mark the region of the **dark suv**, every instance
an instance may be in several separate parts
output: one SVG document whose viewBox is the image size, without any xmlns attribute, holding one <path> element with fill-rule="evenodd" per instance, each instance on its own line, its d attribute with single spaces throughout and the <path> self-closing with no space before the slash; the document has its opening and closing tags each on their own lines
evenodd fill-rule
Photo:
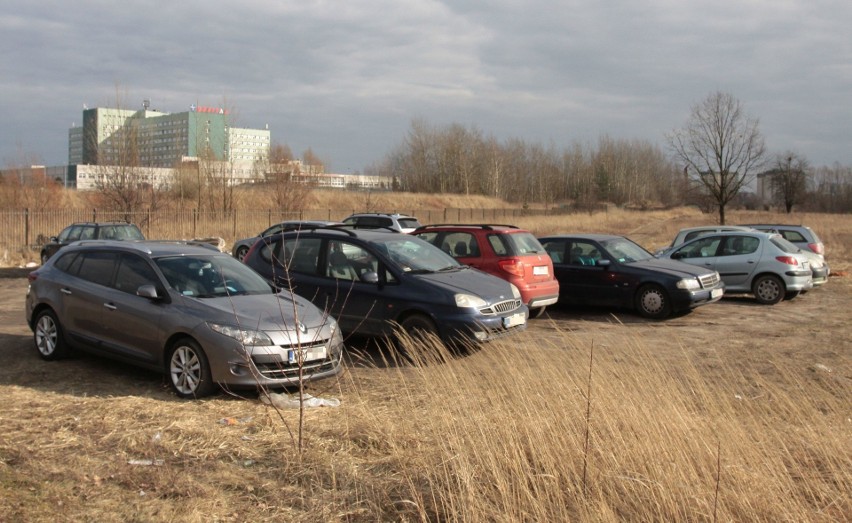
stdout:
<svg viewBox="0 0 852 523">
<path fill-rule="evenodd" d="M 30 273 L 26 299 L 26 317 L 39 355 L 46 360 L 60 359 L 73 347 L 168 374 L 169 383 L 179 397 L 199 397 L 213 393 L 219 384 L 231 387 L 283 387 L 336 374 L 342 369 L 342 337 L 336 322 L 306 300 L 286 292 L 277 292 L 266 280 L 240 262 L 208 244 L 181 242 L 138 242 L 95 240 L 80 241 L 63 249 L 40 268 Z"/>
<path fill-rule="evenodd" d="M 81 240 L 100 239 L 131 240 L 145 240 L 144 236 L 136 225 L 125 222 L 86 222 L 71 224 L 61 231 L 59 235 L 50 238 L 50 242 L 42 247 L 40 255 L 42 265 L 61 248 L 75 241 Z"/>
<path fill-rule="evenodd" d="M 559 284 L 554 276 L 552 260 L 545 250 L 532 233 L 511 225 L 438 224 L 418 227 L 412 234 L 429 242 L 445 251 L 462 263 L 509 281 L 519 289 L 523 300 L 529 307 L 531 317 L 539 317 L 547 306 L 557 302 L 559 295 Z"/>
<path fill-rule="evenodd" d="M 517 288 L 506 281 L 462 265 L 438 248 L 414 236 L 386 231 L 329 227 L 267 236 L 256 242 L 244 259 L 245 263 L 278 286 L 291 289 L 337 319 L 344 332 L 375 336 L 392 336 L 396 325 L 413 334 L 434 333 L 445 341 L 468 340 L 487 341 L 525 328 L 528 311 Z"/>
</svg>

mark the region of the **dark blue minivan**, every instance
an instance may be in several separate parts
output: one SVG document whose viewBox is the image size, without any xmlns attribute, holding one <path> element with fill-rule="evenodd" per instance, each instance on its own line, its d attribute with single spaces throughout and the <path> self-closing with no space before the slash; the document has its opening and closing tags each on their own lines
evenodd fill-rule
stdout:
<svg viewBox="0 0 852 523">
<path fill-rule="evenodd" d="M 335 318 L 344 332 L 372 336 L 391 336 L 396 325 L 410 333 L 434 333 L 447 342 L 467 340 L 485 342 L 526 328 L 528 309 L 523 303 L 518 289 L 507 281 L 460 264 L 453 258 L 432 244 L 410 235 L 394 232 L 333 227 L 318 227 L 264 237 L 254 245 L 242 261 L 281 288 L 289 288 Z"/>
</svg>

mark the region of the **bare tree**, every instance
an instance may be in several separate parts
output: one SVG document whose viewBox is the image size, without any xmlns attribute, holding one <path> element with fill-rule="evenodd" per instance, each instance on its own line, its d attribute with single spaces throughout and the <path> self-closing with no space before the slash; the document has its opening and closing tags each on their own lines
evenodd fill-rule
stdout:
<svg viewBox="0 0 852 523">
<path fill-rule="evenodd" d="M 300 210 L 308 200 L 314 185 L 306 182 L 306 177 L 301 176 L 300 162 L 294 160 L 291 150 L 287 145 L 275 144 L 271 146 L 268 165 L 263 166 L 264 171 L 263 176 L 270 188 L 274 203 L 278 209 L 283 211 Z"/>
<path fill-rule="evenodd" d="M 669 143 L 677 159 L 686 165 L 686 174 L 698 182 L 712 198 L 718 208 L 720 224 L 725 224 L 725 208 L 746 184 L 750 182 L 754 172 L 763 165 L 765 150 L 765 144 L 758 128 L 758 121 L 745 115 L 741 103 L 729 93 L 715 92 L 693 107 L 685 127 L 667 136 Z"/>
<path fill-rule="evenodd" d="M 783 205 L 787 214 L 791 213 L 794 205 L 801 203 L 807 193 L 807 183 L 809 166 L 807 160 L 796 153 L 789 151 L 776 157 L 775 168 L 769 173 L 770 177 L 769 182 L 775 199 Z"/>
</svg>

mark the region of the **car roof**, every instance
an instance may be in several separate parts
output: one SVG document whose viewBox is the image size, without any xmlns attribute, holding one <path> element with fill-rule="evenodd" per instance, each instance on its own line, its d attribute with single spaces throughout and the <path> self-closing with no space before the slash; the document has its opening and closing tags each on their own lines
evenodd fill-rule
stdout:
<svg viewBox="0 0 852 523">
<path fill-rule="evenodd" d="M 449 223 L 447 224 L 429 224 L 418 227 L 414 232 L 423 232 L 431 230 L 468 229 L 493 230 L 503 232 L 529 232 L 514 225 L 502 224 L 453 224 Z"/>
<path fill-rule="evenodd" d="M 314 227 L 304 228 L 298 231 L 288 231 L 276 234 L 285 237 L 300 237 L 304 238 L 313 235 L 317 235 L 329 238 L 337 237 L 342 239 L 349 238 L 356 238 L 369 241 L 378 240 L 384 240 L 390 238 L 398 238 L 408 236 L 394 230 L 381 228 L 377 229 L 371 228 L 354 228 L 347 226 L 318 226 Z"/>
<path fill-rule="evenodd" d="M 691 243 L 697 240 L 720 236 L 726 237 L 731 236 L 740 236 L 747 235 L 759 237 L 764 237 L 768 238 L 773 237 L 782 237 L 781 235 L 773 232 L 767 232 L 745 229 L 747 230 L 725 231 L 721 231 L 714 233 L 697 237 L 685 242 L 680 245 L 685 245 L 687 243 Z"/>
<path fill-rule="evenodd" d="M 96 226 L 111 225 L 126 225 L 137 226 L 131 222 L 123 221 L 103 221 L 93 222 L 89 221 L 77 222 L 73 222 L 67 226 L 82 225 L 92 225 Z"/>
<path fill-rule="evenodd" d="M 593 233 L 579 233 L 577 234 L 563 233 L 561 234 L 557 234 L 540 237 L 539 240 L 550 239 L 581 239 L 597 241 L 601 241 L 619 238 L 627 238 L 620 235 Z"/>
<path fill-rule="evenodd" d="M 729 229 L 733 231 L 738 231 L 740 230 L 745 231 L 753 228 L 752 226 L 746 225 L 708 225 L 706 226 L 699 226 L 684 228 L 679 230 L 679 233 L 696 231 L 724 229 Z"/>
<path fill-rule="evenodd" d="M 99 247 L 144 253 L 154 257 L 193 254 L 201 255 L 224 254 L 211 244 L 204 242 L 176 240 L 110 240 L 95 239 L 78 241 L 65 248 L 70 252 L 84 248 Z"/>
</svg>

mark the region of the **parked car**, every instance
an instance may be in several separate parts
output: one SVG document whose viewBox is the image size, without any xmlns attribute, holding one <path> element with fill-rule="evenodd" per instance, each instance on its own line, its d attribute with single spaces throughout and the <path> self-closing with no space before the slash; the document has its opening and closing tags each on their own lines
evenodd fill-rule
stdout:
<svg viewBox="0 0 852 523">
<path fill-rule="evenodd" d="M 718 232 L 733 231 L 747 231 L 753 229 L 747 226 L 725 225 L 709 225 L 707 226 L 700 226 L 685 228 L 678 231 L 671 243 L 667 246 L 656 251 L 653 255 L 658 256 L 675 247 L 700 236 Z"/>
<path fill-rule="evenodd" d="M 686 312 L 696 307 L 715 302 L 723 296 L 725 288 L 716 270 L 697 267 L 679 261 L 655 259 L 651 253 L 632 241 L 622 236 L 599 234 L 565 234 L 538 238 L 551 257 L 560 291 L 559 303 L 620 307 L 634 310 L 644 317 L 654 319 L 664 319 L 675 313 Z"/>
<path fill-rule="evenodd" d="M 290 220 L 275 224 L 269 227 L 256 236 L 236 241 L 231 251 L 233 256 L 242 262 L 245 255 L 253 244 L 260 238 L 284 231 L 295 230 L 317 226 L 325 226 L 339 224 L 340 222 L 313 220 Z"/>
<path fill-rule="evenodd" d="M 373 336 L 392 336 L 396 325 L 413 334 L 434 333 L 447 342 L 462 340 L 485 341 L 525 329 L 528 311 L 517 288 L 507 281 L 460 264 L 449 255 L 427 242 L 416 237 L 387 231 L 338 228 L 319 228 L 278 234 L 264 238 L 255 244 L 244 259 L 246 264 L 280 287 L 290 288 L 336 318 L 344 332 Z"/>
<path fill-rule="evenodd" d="M 547 306 L 557 302 L 559 295 L 559 285 L 554 276 L 552 261 L 540 243 L 531 232 L 511 225 L 473 224 L 435 224 L 418 227 L 412 234 L 442 249 L 461 263 L 504 279 L 512 283 L 519 289 L 522 299 L 530 309 L 530 317 L 539 317 Z"/>
<path fill-rule="evenodd" d="M 734 231 L 717 233 L 700 237 L 685 243 L 666 254 L 665 258 L 685 262 L 717 271 L 725 283 L 727 293 L 753 293 L 758 302 L 764 304 L 775 304 L 785 298 L 790 299 L 812 288 L 812 271 L 807 257 L 801 253 L 800 249 L 777 234 L 757 231 Z"/>
<path fill-rule="evenodd" d="M 40 257 L 42 265 L 60 249 L 71 243 L 79 240 L 102 239 L 129 240 L 145 240 L 144 235 L 135 224 L 123 222 L 82 222 L 72 224 L 63 229 L 57 236 L 51 237 L 49 242 L 42 247 Z"/>
<path fill-rule="evenodd" d="M 343 220 L 344 224 L 352 226 L 355 228 L 380 228 L 393 230 L 404 233 L 408 233 L 412 232 L 421 225 L 417 218 L 399 213 L 357 213 L 349 216 Z"/>
<path fill-rule="evenodd" d="M 788 241 L 799 247 L 808 258 L 811 264 L 814 287 L 818 287 L 826 283 L 830 274 L 830 267 L 825 258 L 825 249 L 823 243 L 815 232 L 809 227 L 801 225 L 777 224 L 754 224 L 748 226 L 761 231 L 778 233 Z"/>
<path fill-rule="evenodd" d="M 282 387 L 309 380 L 332 376 L 342 369 L 342 336 L 336 322 L 303 298 L 275 290 L 266 280 L 240 262 L 209 245 L 184 242 L 130 242 L 96 240 L 79 242 L 66 248 L 30 274 L 26 300 L 26 319 L 34 334 L 35 346 L 43 360 L 55 360 L 67 355 L 71 348 L 84 350 L 168 374 L 170 387 L 182 398 L 201 397 L 213 393 L 219 384 L 230 387 Z"/>
<path fill-rule="evenodd" d="M 776 224 L 749 224 L 745 226 L 765 232 L 773 232 L 779 234 L 786 240 L 802 249 L 806 249 L 812 252 L 824 257 L 825 253 L 824 245 L 816 233 L 809 227 L 802 225 Z"/>
</svg>

